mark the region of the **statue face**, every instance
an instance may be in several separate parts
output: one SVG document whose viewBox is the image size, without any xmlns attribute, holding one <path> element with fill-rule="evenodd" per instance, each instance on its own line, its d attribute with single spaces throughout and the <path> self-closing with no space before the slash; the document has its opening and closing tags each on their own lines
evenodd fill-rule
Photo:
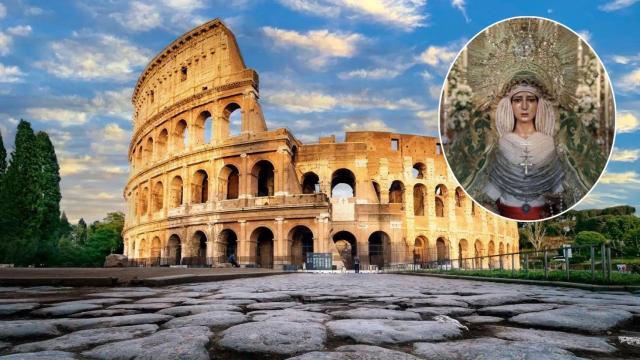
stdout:
<svg viewBox="0 0 640 360">
<path fill-rule="evenodd" d="M 512 108 L 515 116 L 516 122 L 531 122 L 535 117 L 537 111 L 538 101 L 537 97 L 532 93 L 528 91 L 522 91 L 513 95 L 511 99 Z"/>
</svg>

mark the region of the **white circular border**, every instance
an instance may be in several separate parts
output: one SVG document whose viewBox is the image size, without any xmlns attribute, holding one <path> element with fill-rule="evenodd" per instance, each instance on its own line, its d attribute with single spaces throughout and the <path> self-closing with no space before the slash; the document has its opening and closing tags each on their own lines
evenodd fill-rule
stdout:
<svg viewBox="0 0 640 360">
<path fill-rule="evenodd" d="M 553 219 L 562 215 L 579 205 L 583 200 L 587 198 L 596 187 L 604 175 L 610 161 L 614 149 L 617 132 L 617 106 L 613 84 L 604 63 L 589 42 L 575 31 L 567 26 L 555 20 L 538 16 L 514 16 L 497 21 L 487 26 L 475 34 L 458 52 L 455 58 L 450 65 L 443 82 L 438 108 L 438 137 L 441 144 L 443 144 L 443 135 L 441 130 L 442 122 L 442 101 L 445 95 L 445 86 L 452 68 L 459 58 L 462 53 L 469 45 L 473 41 L 480 35 L 490 28 L 501 23 L 516 19 L 539 19 L 549 21 L 563 27 L 575 35 L 584 42 L 595 56 L 602 68 L 605 74 L 611 91 L 613 102 L 613 115 L 614 133 L 608 157 L 599 177 L 586 194 L 578 201 L 566 210 L 552 216 L 543 219 L 533 220 L 521 220 L 505 217 L 486 208 L 469 195 L 465 188 L 459 182 L 448 161 L 444 145 L 442 146 L 444 159 L 454 178 L 469 199 L 486 211 L 505 220 L 528 223 L 534 223 Z"/>
</svg>

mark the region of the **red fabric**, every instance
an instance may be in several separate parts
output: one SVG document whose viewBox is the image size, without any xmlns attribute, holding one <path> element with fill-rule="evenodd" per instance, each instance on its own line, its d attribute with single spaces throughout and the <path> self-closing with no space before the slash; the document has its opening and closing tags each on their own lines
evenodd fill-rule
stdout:
<svg viewBox="0 0 640 360">
<path fill-rule="evenodd" d="M 531 207 L 527 213 L 524 212 L 521 207 L 517 207 L 509 206 L 503 204 L 498 201 L 497 203 L 500 215 L 513 219 L 518 220 L 538 220 L 547 216 L 544 211 L 544 206 L 535 207 Z"/>
</svg>

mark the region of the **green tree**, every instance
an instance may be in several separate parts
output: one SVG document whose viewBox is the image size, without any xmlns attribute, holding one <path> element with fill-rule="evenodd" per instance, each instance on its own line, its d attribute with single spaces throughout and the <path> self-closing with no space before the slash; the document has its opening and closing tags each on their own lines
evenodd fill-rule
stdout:
<svg viewBox="0 0 640 360">
<path fill-rule="evenodd" d="M 71 224 L 69 222 L 66 213 L 63 211 L 60 218 L 59 232 L 61 237 L 65 236 L 69 237 L 73 229 Z"/>
<path fill-rule="evenodd" d="M 80 217 L 80 219 L 75 230 L 75 241 L 80 245 L 85 245 L 88 235 L 88 230 L 87 225 L 84 219 Z"/>
<path fill-rule="evenodd" d="M 591 245 L 599 246 L 602 244 L 607 244 L 608 242 L 604 235 L 598 232 L 592 231 L 581 231 L 576 235 L 575 240 L 576 245 L 584 246 Z"/>
<path fill-rule="evenodd" d="M 41 195 L 38 207 L 40 226 L 40 234 L 37 258 L 38 263 L 49 264 L 54 257 L 57 247 L 57 242 L 60 235 L 59 231 L 60 225 L 60 203 L 61 199 L 60 184 L 59 166 L 54 148 L 47 134 L 43 132 L 38 132 L 36 136 L 38 145 L 37 150 L 41 173 L 38 179 L 39 191 Z"/>
<path fill-rule="evenodd" d="M 7 158 L 6 150 L 4 146 L 2 135 L 1 131 L 0 134 L 0 182 L 2 178 L 2 177 L 6 171 L 7 167 L 7 163 L 6 156 Z"/>
<path fill-rule="evenodd" d="M 21 265 L 35 264 L 40 234 L 39 214 L 38 206 L 42 199 L 38 184 L 41 167 L 37 151 L 38 141 L 29 123 L 21 119 L 17 129 L 14 149 L 12 153 L 10 162 L 2 182 L 3 189 L 0 193 L 0 245 L 0 255 L 3 261 Z"/>
</svg>

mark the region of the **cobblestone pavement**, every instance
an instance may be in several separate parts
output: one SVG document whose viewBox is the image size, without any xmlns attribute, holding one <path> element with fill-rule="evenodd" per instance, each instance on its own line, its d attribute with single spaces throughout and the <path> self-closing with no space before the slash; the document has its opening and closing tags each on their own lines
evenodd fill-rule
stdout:
<svg viewBox="0 0 640 360">
<path fill-rule="evenodd" d="M 292 274 L 259 278 L 152 288 L 56 288 L 52 287 L 0 288 L 0 359 L 353 359 L 594 359 L 636 358 L 640 351 L 640 295 L 621 292 L 595 292 L 573 289 L 396 275 L 356 274 Z"/>
</svg>

